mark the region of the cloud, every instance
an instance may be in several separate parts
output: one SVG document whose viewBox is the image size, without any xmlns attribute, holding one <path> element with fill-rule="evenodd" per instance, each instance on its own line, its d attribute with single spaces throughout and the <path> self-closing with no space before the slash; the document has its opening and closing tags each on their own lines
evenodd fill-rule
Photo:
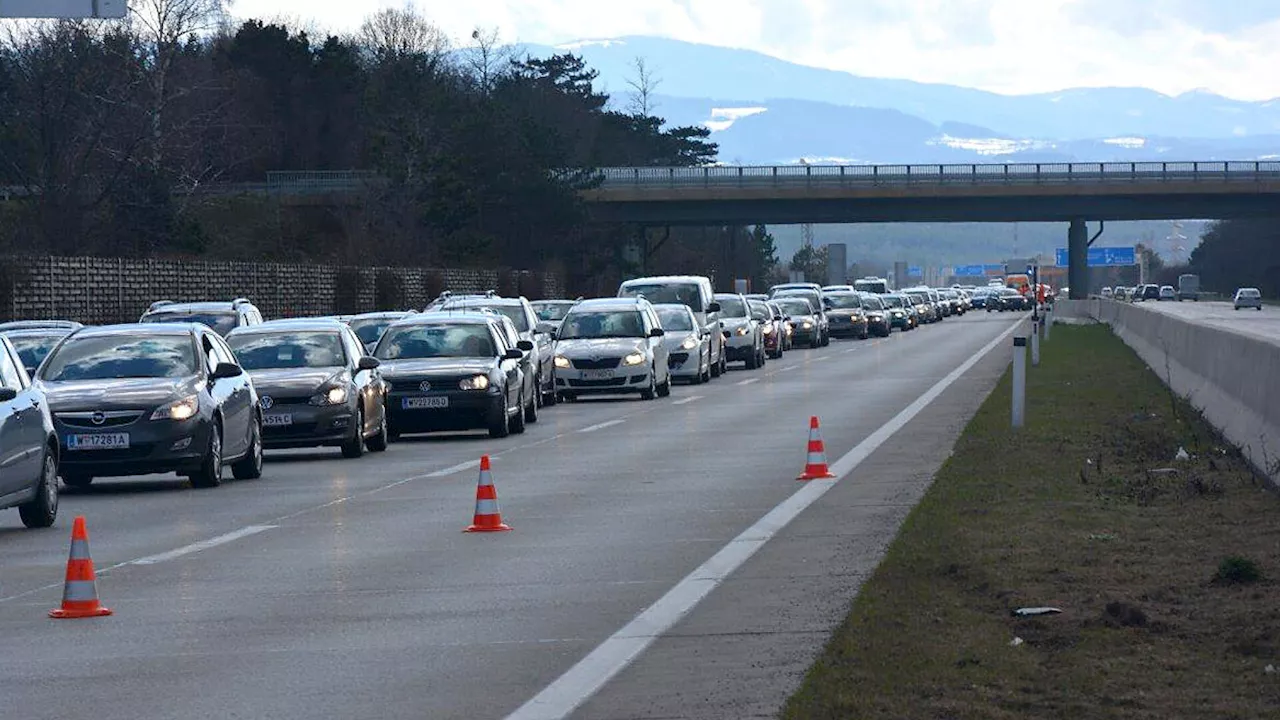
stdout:
<svg viewBox="0 0 1280 720">
<path fill-rule="evenodd" d="M 796 62 L 871 76 L 954 84 L 1010 93 L 1049 92 L 1079 86 L 1142 86 L 1175 95 L 1199 87 L 1240 99 L 1280 98 L 1280 46 L 1280 3 L 1275 0 L 808 0 L 418 0 L 415 6 L 453 38 L 465 39 L 475 27 L 497 28 L 505 41 L 557 44 L 579 39 L 642 35 L 659 35 L 689 41 L 757 50 Z M 363 16 L 383 6 L 403 5 L 393 0 L 237 0 L 236 14 L 316 16 L 324 27 L 355 27 Z"/>
</svg>

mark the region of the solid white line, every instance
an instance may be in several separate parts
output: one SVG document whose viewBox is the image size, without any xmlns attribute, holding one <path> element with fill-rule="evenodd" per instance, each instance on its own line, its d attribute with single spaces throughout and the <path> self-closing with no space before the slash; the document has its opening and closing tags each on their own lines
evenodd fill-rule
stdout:
<svg viewBox="0 0 1280 720">
<path fill-rule="evenodd" d="M 825 362 L 832 357 L 828 355 L 824 355 L 813 359 L 811 362 L 815 363 L 820 362 Z"/>
<path fill-rule="evenodd" d="M 752 384 L 759 382 L 759 378 L 749 378 L 736 383 L 737 386 L 744 386 Z"/>
<path fill-rule="evenodd" d="M 621 419 L 613 420 L 586 427 L 578 431 L 580 433 L 591 433 L 606 428 L 622 424 L 627 421 Z"/>
<path fill-rule="evenodd" d="M 850 348 L 844 351 L 844 354 L 850 354 L 858 351 L 858 348 L 854 347 L 855 348 Z"/>
<path fill-rule="evenodd" d="M 705 396 L 697 395 L 688 397 L 672 402 L 672 405 L 683 405 L 688 404 L 694 402 L 703 398 Z"/>
<path fill-rule="evenodd" d="M 835 481 L 809 481 L 673 587 L 664 595 L 530 700 L 508 716 L 506 720 L 559 720 L 568 716 L 638 657 L 646 648 L 683 618 L 704 598 L 792 520 L 819 499 L 888 439 L 902 428 L 984 357 L 1003 342 L 1018 328 L 1015 324 L 958 367 L 838 460 L 830 469 L 836 476 Z"/>
<path fill-rule="evenodd" d="M 444 477 L 458 473 L 469 469 L 478 468 L 479 464 L 479 459 L 456 464 L 456 465 L 432 472 L 419 477 L 424 479 Z M 416 477 L 407 479 L 408 480 L 419 479 Z"/>
<path fill-rule="evenodd" d="M 275 529 L 275 525 L 253 525 L 209 539 L 191 544 L 163 553 L 134 560 L 127 564 L 138 565 L 151 565 L 175 559 L 190 554 L 202 551 L 268 530 Z"/>
</svg>

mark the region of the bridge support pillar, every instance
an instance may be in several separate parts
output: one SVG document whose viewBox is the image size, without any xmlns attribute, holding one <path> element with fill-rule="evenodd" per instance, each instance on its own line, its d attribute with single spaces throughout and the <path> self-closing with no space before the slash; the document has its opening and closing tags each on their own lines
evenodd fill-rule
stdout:
<svg viewBox="0 0 1280 720">
<path fill-rule="evenodd" d="M 1089 240 L 1086 222 L 1083 218 L 1077 218 L 1070 221 L 1068 237 L 1068 285 L 1070 289 L 1069 295 L 1070 299 L 1087 299 L 1089 290 L 1089 276 L 1087 262 Z"/>
</svg>

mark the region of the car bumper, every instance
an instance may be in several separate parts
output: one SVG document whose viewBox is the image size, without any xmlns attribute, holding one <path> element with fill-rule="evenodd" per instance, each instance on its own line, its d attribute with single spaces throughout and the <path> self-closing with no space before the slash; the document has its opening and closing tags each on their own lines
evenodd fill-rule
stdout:
<svg viewBox="0 0 1280 720">
<path fill-rule="evenodd" d="M 199 418 L 185 421 L 148 421 L 143 419 L 126 426 L 91 430 L 83 427 L 71 426 L 55 420 L 55 427 L 60 443 L 60 473 L 65 474 L 78 474 L 99 477 L 113 477 L 168 473 L 189 474 L 198 471 L 209 446 L 210 426 L 208 419 Z M 128 434 L 128 447 L 107 449 L 69 450 L 69 435 L 104 435 L 108 434 Z"/>
<path fill-rule="evenodd" d="M 650 369 L 648 365 L 643 364 L 629 367 L 622 366 L 606 371 L 600 371 L 556 368 L 556 391 L 561 392 L 568 392 L 576 394 L 612 394 L 642 392 L 650 387 Z M 601 377 L 602 372 L 609 374 Z"/>
<path fill-rule="evenodd" d="M 704 366 L 700 352 L 688 352 L 682 351 L 669 353 L 668 366 L 671 377 L 679 379 L 687 379 L 696 378 L 702 375 Z"/>
<path fill-rule="evenodd" d="M 263 443 L 265 448 L 275 449 L 337 445 L 349 440 L 352 434 L 355 414 L 354 408 L 348 405 L 321 407 L 306 405 L 281 405 L 264 412 Z"/>
<path fill-rule="evenodd" d="M 386 400 L 386 411 L 389 428 L 393 433 L 400 434 L 481 429 L 487 428 L 494 418 L 503 416 L 506 401 L 498 388 L 483 392 L 457 390 L 437 393 L 391 393 Z M 416 401 L 422 398 L 435 398 L 437 402 L 448 402 L 446 407 L 418 408 L 406 407 L 406 402 Z"/>
<path fill-rule="evenodd" d="M 832 336 L 845 336 L 866 334 L 869 330 L 868 322 L 864 319 L 860 320 L 852 321 L 837 320 L 833 319 L 829 327 L 829 331 Z"/>
</svg>

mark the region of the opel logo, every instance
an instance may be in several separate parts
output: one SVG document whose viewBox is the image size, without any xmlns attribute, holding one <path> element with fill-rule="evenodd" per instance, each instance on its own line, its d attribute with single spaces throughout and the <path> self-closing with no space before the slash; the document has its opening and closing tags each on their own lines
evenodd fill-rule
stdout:
<svg viewBox="0 0 1280 720">
<path fill-rule="evenodd" d="M 91 416 L 91 422 L 96 425 L 101 425 L 105 423 L 106 417 L 104 412 L 100 411 L 95 411 Z"/>
<path fill-rule="evenodd" d="M 429 392 L 431 388 L 431 382 L 424 380 L 419 385 L 419 390 L 422 392 Z"/>
<path fill-rule="evenodd" d="M 264 394 L 260 399 L 259 403 L 261 408 L 264 410 L 270 409 L 274 403 L 273 398 Z"/>
</svg>

